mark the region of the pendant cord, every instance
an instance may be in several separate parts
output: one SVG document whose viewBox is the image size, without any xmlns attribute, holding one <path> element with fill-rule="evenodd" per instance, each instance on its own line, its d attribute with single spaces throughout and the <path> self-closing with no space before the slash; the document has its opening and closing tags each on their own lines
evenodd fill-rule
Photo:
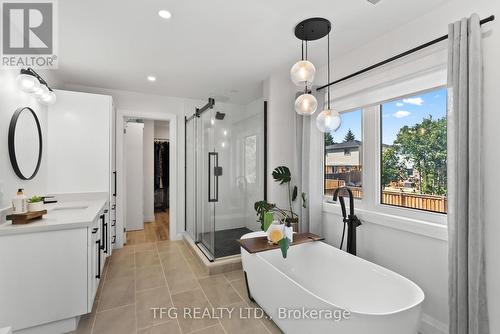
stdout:
<svg viewBox="0 0 500 334">
<path fill-rule="evenodd" d="M 327 53 L 328 55 L 328 59 L 327 63 L 328 65 L 328 75 L 327 73 L 328 79 L 328 84 L 330 81 L 330 45 L 330 31 L 328 34 L 328 49 Z M 330 110 L 330 102 L 331 98 L 330 97 L 330 86 L 328 86 L 328 110 Z"/>
<path fill-rule="evenodd" d="M 302 62 L 304 59 L 304 40 L 302 40 L 301 43 L 301 47 L 302 51 L 301 56 Z"/>
<path fill-rule="evenodd" d="M 308 60 L 308 42 L 306 39 L 305 46 L 306 44 L 305 51 L 305 59 Z"/>
</svg>

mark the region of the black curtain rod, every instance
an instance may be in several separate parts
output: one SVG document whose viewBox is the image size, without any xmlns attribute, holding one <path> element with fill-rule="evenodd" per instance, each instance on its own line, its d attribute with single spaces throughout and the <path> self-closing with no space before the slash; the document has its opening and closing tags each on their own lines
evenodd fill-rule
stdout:
<svg viewBox="0 0 500 334">
<path fill-rule="evenodd" d="M 358 71 L 354 73 L 325 85 L 317 88 L 316 90 L 319 91 L 330 86 L 334 85 L 352 78 L 382 66 L 416 52 L 438 43 L 448 39 L 448 34 L 438 38 L 397 55 L 392 57 L 373 65 Z M 481 20 L 480 23 L 481 25 L 495 20 L 495 15 L 490 16 Z"/>
</svg>

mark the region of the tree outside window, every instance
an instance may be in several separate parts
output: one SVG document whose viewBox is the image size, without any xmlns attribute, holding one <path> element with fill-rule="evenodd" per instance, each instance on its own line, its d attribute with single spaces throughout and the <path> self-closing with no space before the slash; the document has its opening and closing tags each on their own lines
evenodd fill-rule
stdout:
<svg viewBox="0 0 500 334">
<path fill-rule="evenodd" d="M 382 204 L 387 204 L 443 213 L 447 213 L 447 149 L 446 126 L 446 90 L 442 88 L 431 92 L 383 104 L 381 109 L 382 123 L 381 174 L 382 194 L 381 198 Z"/>
</svg>

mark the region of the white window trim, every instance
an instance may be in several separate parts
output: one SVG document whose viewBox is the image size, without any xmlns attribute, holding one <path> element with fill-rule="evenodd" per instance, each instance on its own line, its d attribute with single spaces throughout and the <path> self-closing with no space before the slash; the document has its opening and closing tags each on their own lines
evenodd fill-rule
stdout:
<svg viewBox="0 0 500 334">
<path fill-rule="evenodd" d="M 426 220 L 413 219 L 405 216 L 398 216 L 367 209 L 355 208 L 356 214 L 363 224 L 372 224 L 407 232 L 425 236 L 431 238 L 446 241 L 448 240 L 447 226 L 442 224 L 431 223 Z M 341 210 L 340 205 L 332 202 L 323 202 L 323 212 L 340 216 L 341 214 Z"/>
<path fill-rule="evenodd" d="M 362 221 L 408 232 L 414 233 L 441 240 L 447 240 L 447 215 L 414 209 L 381 204 L 380 198 L 381 194 L 380 172 L 381 168 L 381 122 L 380 111 L 381 105 L 385 102 L 381 102 L 374 105 L 362 108 L 363 170 L 363 199 L 355 199 L 356 212 Z M 323 212 L 334 214 L 340 214 L 340 206 L 324 195 Z M 323 171 L 322 176 L 324 179 L 324 155 L 323 153 L 322 161 Z M 440 87 L 433 87 L 428 90 L 436 89 Z M 324 152 L 324 140 L 322 143 Z"/>
</svg>

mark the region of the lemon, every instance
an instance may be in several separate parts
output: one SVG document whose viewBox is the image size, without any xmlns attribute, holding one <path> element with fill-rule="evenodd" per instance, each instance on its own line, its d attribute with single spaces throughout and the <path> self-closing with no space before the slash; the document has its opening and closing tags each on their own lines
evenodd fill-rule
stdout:
<svg viewBox="0 0 500 334">
<path fill-rule="evenodd" d="M 271 231 L 269 235 L 269 239 L 275 244 L 276 244 L 283 238 L 283 234 L 282 234 L 281 230 L 277 229 L 275 229 Z"/>
</svg>

